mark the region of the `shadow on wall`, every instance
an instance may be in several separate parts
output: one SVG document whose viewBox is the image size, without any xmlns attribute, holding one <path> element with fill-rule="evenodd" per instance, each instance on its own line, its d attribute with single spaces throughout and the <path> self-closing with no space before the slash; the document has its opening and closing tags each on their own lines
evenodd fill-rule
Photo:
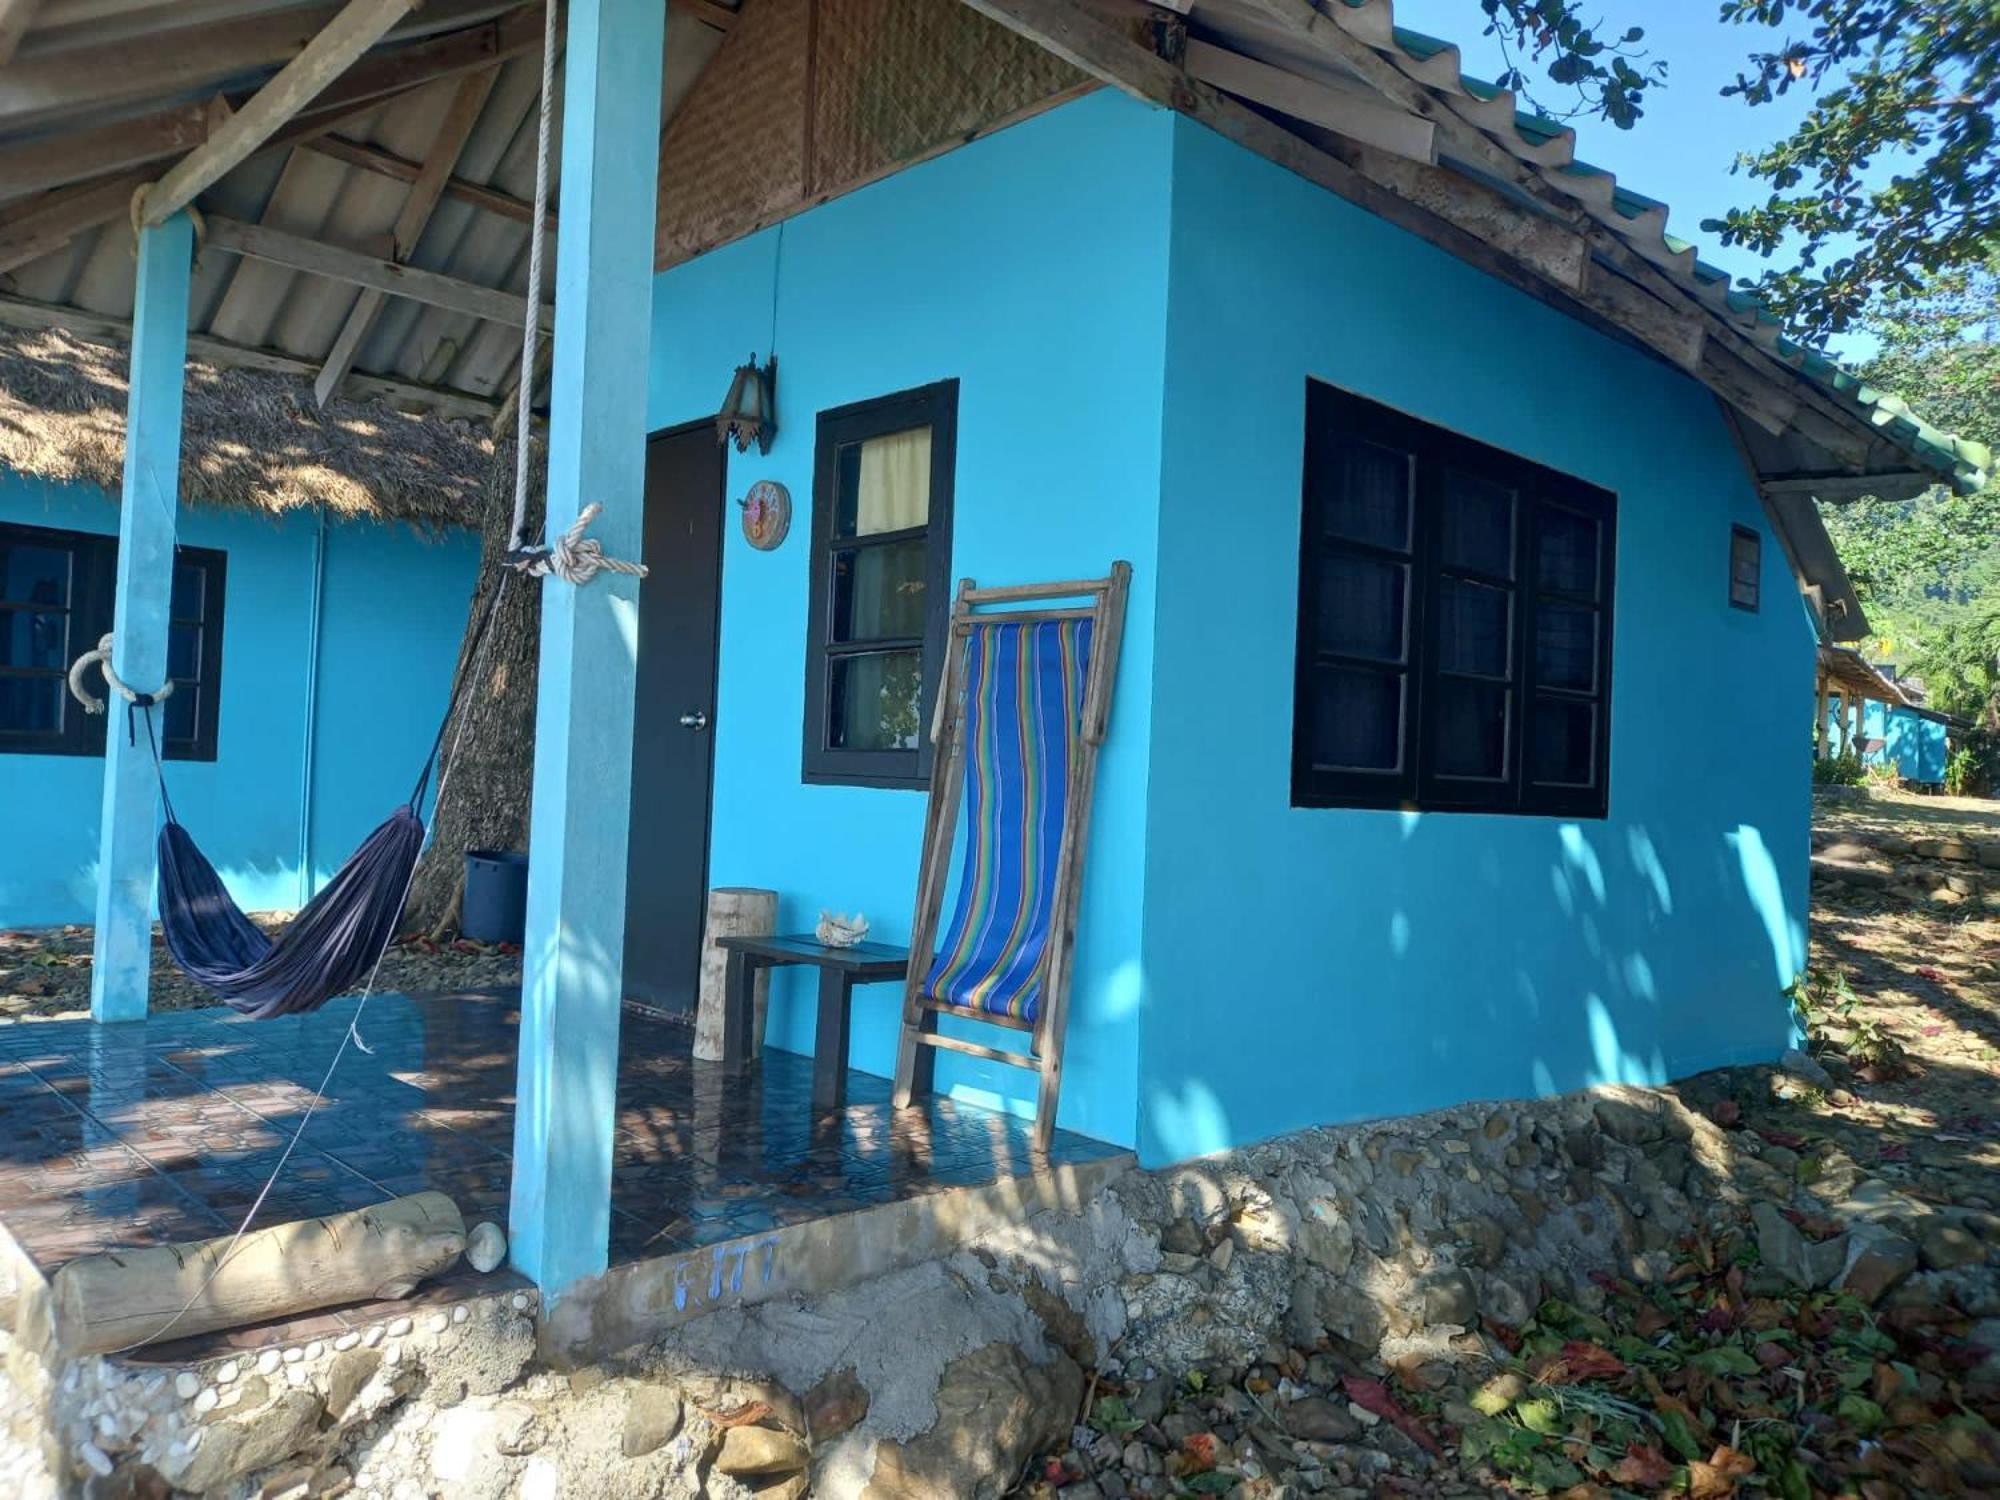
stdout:
<svg viewBox="0 0 2000 1500">
<path fill-rule="evenodd" d="M 1645 823 L 1535 822 L 1536 861 L 1499 853 L 1482 840 L 1471 857 L 1423 848 L 1440 815 L 1405 812 L 1345 839 L 1346 869 L 1377 871 L 1375 887 L 1332 887 L 1325 919 L 1347 941 L 1341 951 L 1346 978 L 1300 969 L 1292 995 L 1243 998 L 1263 1018 L 1245 1046 L 1152 1047 L 1142 1063 L 1142 1158 L 1150 1165 L 1191 1158 L 1306 1126 L 1403 1115 L 1475 1099 L 1542 1096 L 1604 1083 L 1655 1085 L 1712 1067 L 1771 1060 L 1798 1039 L 1785 989 L 1807 962 L 1807 933 L 1762 830 L 1743 823 L 1712 840 L 1655 835 Z M 1226 971 L 1211 967 L 1213 977 L 1180 975 L 1182 1000 L 1216 1019 L 1215 1002 L 1227 998 Z M 1267 904 L 1246 890 L 1246 909 L 1296 910 L 1299 894 L 1273 891 Z"/>
</svg>

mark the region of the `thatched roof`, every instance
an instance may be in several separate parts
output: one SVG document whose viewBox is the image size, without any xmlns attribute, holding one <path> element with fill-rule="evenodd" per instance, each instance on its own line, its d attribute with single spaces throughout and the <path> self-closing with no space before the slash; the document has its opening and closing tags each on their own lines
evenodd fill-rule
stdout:
<svg viewBox="0 0 2000 1500">
<path fill-rule="evenodd" d="M 498 492 L 506 477 L 485 424 L 401 413 L 377 401 L 336 400 L 318 409 L 308 384 L 294 375 L 189 363 L 185 396 L 181 496 L 184 503 L 228 506 L 272 513 L 321 506 L 335 516 L 405 521 L 427 530 L 477 525 L 488 494 Z M 87 342 L 64 331 L 0 331 L 0 467 L 52 481 L 90 483 L 117 496 L 122 486 L 128 352 L 122 347 Z"/>
</svg>

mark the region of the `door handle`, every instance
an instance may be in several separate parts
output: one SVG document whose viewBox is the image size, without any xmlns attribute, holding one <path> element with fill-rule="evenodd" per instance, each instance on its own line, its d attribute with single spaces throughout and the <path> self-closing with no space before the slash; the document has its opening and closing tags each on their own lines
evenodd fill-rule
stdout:
<svg viewBox="0 0 2000 1500">
<path fill-rule="evenodd" d="M 682 713 L 679 717 L 678 722 L 682 727 L 697 731 L 704 730 L 708 725 L 708 716 L 704 711 L 696 710 Z"/>
</svg>

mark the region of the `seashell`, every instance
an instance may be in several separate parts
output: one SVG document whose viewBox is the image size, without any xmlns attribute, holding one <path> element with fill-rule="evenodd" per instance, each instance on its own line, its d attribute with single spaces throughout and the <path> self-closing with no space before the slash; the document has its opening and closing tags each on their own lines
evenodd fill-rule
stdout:
<svg viewBox="0 0 2000 1500">
<path fill-rule="evenodd" d="M 860 912 L 848 915 L 822 910 L 815 932 L 818 942 L 829 947 L 851 947 L 864 940 L 871 928 L 867 918 Z"/>
</svg>

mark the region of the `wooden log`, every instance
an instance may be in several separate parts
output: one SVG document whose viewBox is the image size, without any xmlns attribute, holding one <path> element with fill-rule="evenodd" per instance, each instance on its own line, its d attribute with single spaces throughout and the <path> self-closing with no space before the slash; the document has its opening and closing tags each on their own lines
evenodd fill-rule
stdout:
<svg viewBox="0 0 2000 1500">
<path fill-rule="evenodd" d="M 159 1337 L 179 1338 L 376 1298 L 400 1298 L 457 1261 L 467 1240 L 463 1219 L 450 1197 L 428 1190 L 355 1211 L 250 1231 L 230 1252 L 230 1235 L 201 1242 L 102 1253 L 69 1261 L 53 1277 L 56 1337 L 66 1354 L 107 1353 Z"/>
<path fill-rule="evenodd" d="M 727 954 L 716 945 L 721 936 L 769 936 L 776 930 L 777 892 L 758 888 L 722 887 L 710 891 L 699 975 L 696 1028 L 693 1055 L 703 1061 L 722 1061 L 726 995 Z M 748 1056 L 761 1056 L 768 1007 L 770 969 L 762 967 L 755 978 Z"/>
</svg>

